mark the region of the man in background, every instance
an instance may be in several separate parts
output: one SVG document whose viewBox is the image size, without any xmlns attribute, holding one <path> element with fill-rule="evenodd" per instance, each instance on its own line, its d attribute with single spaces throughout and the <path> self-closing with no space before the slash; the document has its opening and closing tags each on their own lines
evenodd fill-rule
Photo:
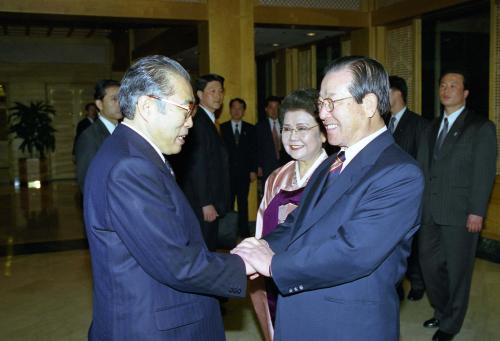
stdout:
<svg viewBox="0 0 500 341">
<path fill-rule="evenodd" d="M 215 114 L 222 107 L 224 96 L 224 78 L 216 74 L 206 74 L 197 79 L 195 88 L 199 103 L 198 109 L 193 120 L 193 127 L 186 140 L 186 144 L 180 156 L 181 164 L 181 173 L 180 184 L 199 220 L 205 241 L 209 250 L 213 251 L 217 248 L 218 219 L 224 215 L 229 209 L 229 164 L 227 151 L 222 138 L 219 134 Z"/>
<path fill-rule="evenodd" d="M 255 126 L 242 120 L 246 110 L 246 102 L 240 98 L 234 98 L 229 102 L 230 110 L 231 120 L 221 125 L 221 134 L 223 138 L 229 154 L 230 186 L 230 205 L 233 206 L 236 199 L 238 210 L 238 224 L 239 236 L 243 238 L 249 237 L 248 212 L 248 198 L 250 182 L 255 181 L 257 177 L 256 173 L 257 169 L 256 154 L 256 143 Z"/>
<path fill-rule="evenodd" d="M 98 117 L 93 124 L 82 133 L 76 141 L 75 150 L 75 156 L 77 171 L 77 180 L 81 190 L 83 193 L 86 173 L 91 161 L 103 142 L 113 131 L 123 117 L 121 113 L 118 101 L 118 95 L 120 83 L 113 80 L 101 80 L 96 85 L 94 95 L 95 104 L 98 109 Z"/>
<path fill-rule="evenodd" d="M 422 271 L 429 300 L 434 309 L 434 314 L 432 318 L 424 322 L 424 327 L 439 328 L 433 336 L 434 341 L 451 340 L 460 331 L 466 314 L 477 245 L 480 232 L 483 227 L 490 195 L 496 176 L 497 147 L 495 125 L 486 117 L 478 115 L 466 106 L 469 90 L 466 75 L 461 71 L 445 72 L 440 79 L 439 88 L 439 97 L 444 110 L 441 116 L 425 129 L 418 152 L 418 159 L 422 166 L 425 177 L 425 188 L 423 204 L 422 226 L 419 237 L 419 252 Z"/>
<path fill-rule="evenodd" d="M 407 107 L 408 88 L 406 82 L 403 78 L 394 75 L 389 77 L 390 89 L 390 115 L 387 120 L 388 129 L 392 134 L 397 144 L 406 152 L 416 159 L 421 136 L 427 124 L 426 120 L 419 115 L 411 111 Z M 408 294 L 408 299 L 414 301 L 420 300 L 423 296 L 425 288 L 418 259 L 418 231 L 414 236 L 412 244 L 412 249 L 408 261 L 408 267 L 406 275 L 410 282 L 411 288 Z M 402 279 L 398 286 L 398 293 L 401 300 L 404 299 L 404 287 L 403 289 Z"/>
<path fill-rule="evenodd" d="M 275 169 L 281 166 L 290 160 L 282 145 L 281 138 L 281 125 L 279 119 L 279 107 L 281 100 L 278 96 L 271 96 L 265 99 L 265 108 L 266 118 L 260 121 L 256 124 L 257 148 L 258 176 L 261 177 L 263 185 L 264 185 L 267 178 Z"/>
</svg>

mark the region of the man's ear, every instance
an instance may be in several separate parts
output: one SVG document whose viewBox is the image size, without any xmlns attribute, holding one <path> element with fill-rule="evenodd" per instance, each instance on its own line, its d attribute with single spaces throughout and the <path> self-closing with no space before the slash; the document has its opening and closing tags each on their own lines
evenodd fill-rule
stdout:
<svg viewBox="0 0 500 341">
<path fill-rule="evenodd" d="M 137 105 L 137 114 L 138 114 L 147 122 L 149 118 L 152 113 L 153 105 L 156 105 L 152 103 L 153 99 L 151 97 L 145 96 L 141 96 L 138 98 Z"/>
<path fill-rule="evenodd" d="M 103 106 L 102 100 L 98 99 L 96 101 L 95 99 L 95 104 L 98 109 L 99 112 L 102 112 Z"/>
<path fill-rule="evenodd" d="M 377 110 L 378 100 L 375 94 L 371 93 L 367 93 L 364 97 L 361 104 L 363 108 L 364 112 L 367 117 L 372 118 L 375 114 Z"/>
<path fill-rule="evenodd" d="M 198 91 L 197 89 L 196 94 L 198 98 L 198 100 L 201 100 L 202 94 L 203 96 L 203 91 L 199 90 Z"/>
<path fill-rule="evenodd" d="M 466 100 L 469 94 L 469 90 L 464 90 L 464 97 Z"/>
</svg>

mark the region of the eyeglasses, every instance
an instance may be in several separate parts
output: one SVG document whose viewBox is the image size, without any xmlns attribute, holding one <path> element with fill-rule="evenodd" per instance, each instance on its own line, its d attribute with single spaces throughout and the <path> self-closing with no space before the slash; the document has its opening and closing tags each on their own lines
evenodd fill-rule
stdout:
<svg viewBox="0 0 500 341">
<path fill-rule="evenodd" d="M 193 103 L 189 103 L 189 105 L 182 105 L 166 99 L 153 95 L 148 95 L 148 97 L 173 105 L 186 111 L 185 120 L 187 121 L 190 117 L 194 117 L 196 105 Z"/>
<path fill-rule="evenodd" d="M 282 135 L 285 136 L 292 135 L 293 131 L 294 132 L 299 136 L 304 136 L 312 129 L 316 127 L 318 127 L 318 125 L 313 125 L 315 126 L 298 126 L 294 128 L 290 126 L 283 126 L 282 131 Z"/>
<path fill-rule="evenodd" d="M 348 96 L 350 97 L 346 97 L 338 99 L 335 100 L 330 98 L 326 98 L 322 99 L 320 96 L 318 99 L 318 103 L 317 101 L 318 107 L 318 109 L 321 111 L 325 106 L 325 110 L 329 112 L 333 112 L 335 102 L 338 102 L 346 99 L 353 98 L 353 96 Z"/>
</svg>

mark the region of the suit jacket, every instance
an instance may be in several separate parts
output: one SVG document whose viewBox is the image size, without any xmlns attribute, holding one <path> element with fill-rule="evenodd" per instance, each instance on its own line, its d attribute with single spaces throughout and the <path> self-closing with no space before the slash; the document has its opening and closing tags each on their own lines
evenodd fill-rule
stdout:
<svg viewBox="0 0 500 341">
<path fill-rule="evenodd" d="M 181 172 L 179 179 L 182 188 L 198 217 L 202 220 L 202 207 L 208 205 L 214 205 L 219 215 L 225 214 L 229 208 L 229 166 L 228 157 L 225 145 L 214 124 L 200 106 L 193 120 L 193 127 L 191 128 L 187 137 L 185 146 L 179 155 L 181 164 L 180 167 L 176 167 L 177 172 Z"/>
<path fill-rule="evenodd" d="M 262 168 L 264 180 L 276 169 L 291 160 L 290 158 L 282 146 L 280 153 L 280 159 L 277 159 L 275 149 L 270 122 L 267 116 L 265 119 L 258 122 L 255 127 L 256 128 L 257 144 L 257 165 Z"/>
<path fill-rule="evenodd" d="M 81 190 L 83 192 L 86 173 L 91 162 L 103 142 L 110 134 L 108 130 L 100 119 L 96 119 L 92 125 L 82 133 L 76 141 L 75 150 L 75 155 L 77 170 L 77 180 Z"/>
<path fill-rule="evenodd" d="M 422 133 L 428 123 L 426 119 L 423 118 L 419 115 L 407 109 L 406 109 L 397 125 L 396 129 L 393 136 L 397 144 L 414 158 L 416 159 L 417 155 L 418 146 L 419 146 Z M 387 124 L 389 121 L 392 115 L 387 115 Z"/>
<path fill-rule="evenodd" d="M 89 169 L 85 185 L 84 202 L 85 223 L 90 249 L 93 278 L 93 320 L 89 333 L 90 340 L 224 340 L 224 330 L 218 300 L 210 295 L 221 296 L 245 296 L 246 279 L 243 261 L 234 255 L 210 253 L 207 249 L 201 235 L 199 224 L 185 197 L 165 164 L 149 143 L 127 126 L 119 125 L 111 137 L 107 139 L 97 154 Z"/>
<path fill-rule="evenodd" d="M 86 117 L 84 118 L 78 122 L 76 129 L 76 132 L 73 144 L 72 154 L 75 155 L 75 152 L 76 142 L 81 134 L 86 128 L 90 127 L 93 123 L 88 117 Z"/>
<path fill-rule="evenodd" d="M 256 149 L 256 141 L 255 128 L 252 124 L 242 121 L 241 122 L 240 135 L 239 144 L 236 144 L 232 127 L 231 121 L 228 121 L 220 125 L 221 131 L 221 135 L 227 148 L 229 156 L 229 163 L 230 175 L 233 180 L 249 183 L 250 182 L 249 175 L 250 172 L 257 172 Z"/>
<path fill-rule="evenodd" d="M 420 206 L 423 187 L 422 173 L 415 160 L 397 146 L 389 132 L 384 132 L 363 148 L 338 176 L 330 187 L 322 194 L 335 154 L 318 167 L 307 185 L 298 208 L 271 234 L 265 238 L 275 253 L 271 264 L 272 277 L 280 293 L 277 309 L 275 340 L 333 340 L 337 341 L 368 340 L 397 340 L 399 336 L 399 301 L 395 288 L 406 269 L 406 259 L 409 254 L 412 236 L 417 231 L 420 221 Z"/>
<path fill-rule="evenodd" d="M 468 214 L 475 214 L 485 218 L 490 195 L 496 174 L 496 157 L 497 153 L 495 125 L 487 119 L 478 115 L 466 108 L 458 117 L 449 130 L 443 143 L 438 159 L 433 159 L 433 153 L 442 117 L 435 120 L 424 132 L 418 155 L 418 160 L 421 164 L 425 175 L 426 186 L 424 195 L 423 218 L 423 223 L 429 223 L 434 222 L 441 225 L 465 226 Z"/>
</svg>

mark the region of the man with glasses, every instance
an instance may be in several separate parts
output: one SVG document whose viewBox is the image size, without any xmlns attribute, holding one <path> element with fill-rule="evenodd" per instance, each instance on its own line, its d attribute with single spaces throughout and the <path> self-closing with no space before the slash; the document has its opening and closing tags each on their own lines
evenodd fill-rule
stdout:
<svg viewBox="0 0 500 341">
<path fill-rule="evenodd" d="M 85 224 L 90 248 L 93 279 L 93 321 L 89 331 L 89 340 L 225 340 L 224 328 L 216 296 L 244 297 L 246 288 L 245 263 L 235 255 L 210 253 L 203 240 L 198 221 L 183 193 L 178 186 L 171 168 L 163 156 L 179 153 L 193 124 L 193 95 L 188 73 L 177 62 L 162 56 L 150 56 L 138 60 L 125 74 L 119 94 L 120 106 L 125 118 L 98 151 L 88 171 L 84 197 Z"/>
<path fill-rule="evenodd" d="M 275 340 L 372 340 L 376 341 L 399 340 L 399 301 L 395 288 L 406 269 L 406 259 L 410 251 L 412 237 L 419 227 L 423 180 L 422 173 L 416 161 L 398 147 L 385 125 L 381 115 L 389 110 L 389 85 L 387 73 L 379 62 L 365 57 L 348 56 L 337 59 L 330 64 L 322 81 L 319 101 L 320 117 L 326 129 L 328 142 L 341 147 L 341 151 L 321 164 L 309 181 L 297 209 L 269 235 L 260 240 L 253 238 L 246 239 L 232 252 L 240 255 L 262 275 L 271 277 L 279 290 L 275 335 Z"/>
</svg>

